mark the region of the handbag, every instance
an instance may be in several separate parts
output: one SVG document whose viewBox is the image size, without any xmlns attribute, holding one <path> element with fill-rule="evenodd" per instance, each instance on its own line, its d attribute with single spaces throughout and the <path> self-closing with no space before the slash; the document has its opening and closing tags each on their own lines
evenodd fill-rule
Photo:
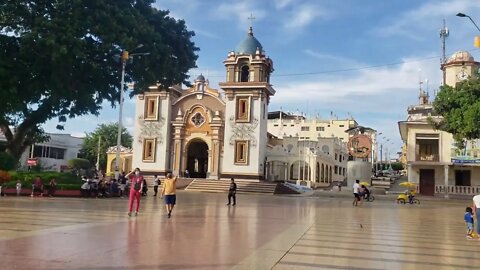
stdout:
<svg viewBox="0 0 480 270">
<path fill-rule="evenodd" d="M 139 191 L 140 191 L 141 187 L 141 185 L 138 181 L 136 182 L 135 182 L 134 186 L 134 190 Z"/>
</svg>

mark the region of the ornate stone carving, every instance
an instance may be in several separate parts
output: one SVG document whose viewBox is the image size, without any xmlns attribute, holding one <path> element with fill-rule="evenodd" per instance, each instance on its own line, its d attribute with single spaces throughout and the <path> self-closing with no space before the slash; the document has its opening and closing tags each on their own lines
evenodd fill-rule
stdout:
<svg viewBox="0 0 480 270">
<path fill-rule="evenodd" d="M 235 122 L 235 118 L 233 115 L 229 120 L 232 131 L 233 134 L 230 137 L 229 141 L 230 145 L 234 145 L 235 144 L 235 140 L 247 140 L 250 142 L 250 146 L 252 147 L 256 147 L 257 143 L 257 141 L 254 135 L 255 130 L 258 125 L 259 121 L 257 118 L 254 118 L 251 123 L 237 123 Z"/>
<path fill-rule="evenodd" d="M 138 138 L 138 142 L 143 143 L 144 138 L 153 138 L 157 139 L 157 144 L 162 144 L 163 142 L 163 138 L 161 132 L 163 127 L 165 123 L 165 119 L 161 116 L 158 121 L 145 121 L 143 117 L 144 116 L 140 116 L 139 115 L 138 120 L 140 127 L 140 134 Z"/>
<path fill-rule="evenodd" d="M 205 122 L 205 118 L 201 113 L 197 112 L 190 118 L 191 122 L 197 127 L 201 127 Z"/>
</svg>

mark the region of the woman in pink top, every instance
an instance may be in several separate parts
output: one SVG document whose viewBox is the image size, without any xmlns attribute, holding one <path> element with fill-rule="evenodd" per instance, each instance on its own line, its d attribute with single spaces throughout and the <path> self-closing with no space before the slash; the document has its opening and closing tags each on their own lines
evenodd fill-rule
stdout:
<svg viewBox="0 0 480 270">
<path fill-rule="evenodd" d="M 131 216 L 133 205 L 134 200 L 136 200 L 136 209 L 135 216 L 139 214 L 138 213 L 140 205 L 140 199 L 141 195 L 140 191 L 142 190 L 143 186 L 143 177 L 140 173 L 140 169 L 136 168 L 133 175 L 127 175 L 129 178 L 131 183 L 130 187 L 129 206 L 129 210 L 128 215 Z"/>
</svg>

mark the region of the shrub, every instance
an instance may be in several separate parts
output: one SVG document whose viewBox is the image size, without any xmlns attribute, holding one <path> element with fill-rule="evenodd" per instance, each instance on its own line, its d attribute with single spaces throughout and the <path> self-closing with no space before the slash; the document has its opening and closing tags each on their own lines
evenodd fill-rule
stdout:
<svg viewBox="0 0 480 270">
<path fill-rule="evenodd" d="M 6 171 L 0 170 L 0 185 L 4 185 L 3 184 L 8 182 L 11 181 L 11 175 Z"/>
<path fill-rule="evenodd" d="M 72 168 L 76 170 L 86 170 L 91 168 L 92 167 L 89 160 L 80 158 L 77 158 L 69 160 L 68 165 Z"/>
<path fill-rule="evenodd" d="M 6 152 L 0 152 L 0 170 L 9 171 L 15 169 L 16 167 L 17 162 L 13 156 Z"/>
</svg>

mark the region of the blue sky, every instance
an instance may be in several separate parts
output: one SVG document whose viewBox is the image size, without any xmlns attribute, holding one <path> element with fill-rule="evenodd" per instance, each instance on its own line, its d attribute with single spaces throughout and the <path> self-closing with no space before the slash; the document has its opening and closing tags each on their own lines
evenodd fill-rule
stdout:
<svg viewBox="0 0 480 270">
<path fill-rule="evenodd" d="M 439 33 L 444 18 L 451 33 L 447 41 L 447 55 L 459 50 L 468 50 L 476 59 L 480 60 L 480 50 L 473 48 L 473 37 L 479 33 L 468 19 L 454 16 L 459 12 L 467 13 L 480 23 L 480 1 L 466 0 L 449 0 L 412 1 L 396 0 L 387 1 L 375 0 L 209 0 L 158 0 L 155 5 L 161 9 L 168 9 L 175 18 L 184 19 L 189 29 L 196 32 L 195 43 L 200 48 L 197 68 L 190 72 L 193 78 L 202 73 L 207 77 L 214 88 L 218 88 L 218 82 L 224 79 L 225 71 L 222 62 L 230 51 L 245 38 L 250 22 L 247 18 L 252 14 L 256 18 L 253 22 L 254 34 L 261 43 L 268 56 L 272 58 L 275 69 L 271 81 L 277 93 L 271 100 L 269 110 L 300 111 L 328 119 L 332 111 L 339 118 L 345 118 L 350 114 L 361 124 L 376 129 L 393 142 L 388 146 L 398 152 L 401 146 L 397 122 L 406 118 L 406 107 L 417 102 L 419 78 L 423 81 L 428 80 L 430 95 L 439 87 L 441 76 L 439 67 L 441 52 Z M 65 132 L 78 136 L 92 131 L 98 124 L 118 121 L 118 109 L 113 109 L 106 105 L 99 117 L 89 116 L 73 119 L 66 123 Z M 132 131 L 134 115 L 134 101 L 128 100 L 125 105 L 124 124 Z M 50 121 L 44 126 L 47 132 L 56 132 L 56 121 Z"/>
</svg>

